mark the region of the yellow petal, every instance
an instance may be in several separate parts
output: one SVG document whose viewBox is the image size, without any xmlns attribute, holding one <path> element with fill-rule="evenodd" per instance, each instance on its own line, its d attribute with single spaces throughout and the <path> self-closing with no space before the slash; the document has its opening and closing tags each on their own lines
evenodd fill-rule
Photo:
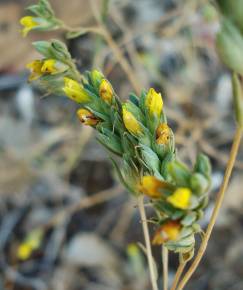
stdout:
<svg viewBox="0 0 243 290">
<path fill-rule="evenodd" d="M 174 241 L 178 239 L 180 233 L 181 227 L 181 225 L 176 221 L 169 221 L 165 223 L 156 231 L 152 243 L 155 245 L 160 245 L 166 242 L 170 241 Z"/>
<path fill-rule="evenodd" d="M 61 73 L 67 70 L 68 68 L 69 67 L 65 64 L 59 61 L 57 61 L 53 59 L 48 59 L 44 61 L 41 70 L 42 73 L 52 74 Z"/>
<path fill-rule="evenodd" d="M 178 208 L 183 209 L 187 209 L 190 205 L 190 200 L 192 193 L 190 189 L 188 188 L 178 188 L 174 193 L 167 198 L 167 201 L 175 207 Z"/>
<path fill-rule="evenodd" d="M 59 72 L 57 65 L 57 61 L 53 59 L 48 59 L 46 60 L 45 60 L 41 69 L 41 72 L 44 73 L 54 74 L 58 72 Z"/>
<path fill-rule="evenodd" d="M 77 115 L 79 119 L 83 124 L 93 126 L 98 125 L 96 124 L 100 121 L 93 115 L 95 114 L 92 113 L 88 110 L 82 108 L 77 111 Z"/>
<path fill-rule="evenodd" d="M 143 176 L 141 182 L 140 191 L 146 195 L 152 198 L 161 198 L 162 196 L 161 188 L 162 190 L 164 187 L 164 183 L 153 176 Z"/>
<path fill-rule="evenodd" d="M 129 132 L 135 135 L 138 135 L 142 133 L 142 129 L 139 123 L 132 113 L 127 110 L 125 106 L 124 105 L 122 109 L 123 115 L 123 121 L 126 128 Z"/>
<path fill-rule="evenodd" d="M 31 62 L 26 65 L 26 69 L 27 67 L 31 72 L 30 77 L 29 75 L 29 80 L 31 81 L 39 78 L 42 74 L 41 70 L 43 63 L 43 61 L 41 60 L 35 60 Z"/>
<path fill-rule="evenodd" d="M 161 94 L 156 92 L 153 88 L 150 88 L 146 96 L 145 101 L 145 105 L 150 115 L 151 116 L 155 116 L 159 118 L 162 112 L 163 106 L 163 102 Z"/>
<path fill-rule="evenodd" d="M 17 256 L 18 258 L 22 260 L 26 260 L 31 256 L 32 250 L 32 249 L 28 244 L 24 243 L 22 244 L 18 247 Z"/>
<path fill-rule="evenodd" d="M 162 145 L 167 145 L 169 143 L 171 134 L 171 130 L 169 126 L 165 123 L 161 123 L 158 127 L 156 131 L 156 143 Z"/>
<path fill-rule="evenodd" d="M 106 102 L 110 104 L 112 103 L 113 95 L 114 95 L 112 86 L 111 85 L 106 79 L 103 79 L 101 82 L 99 89 L 99 94 L 102 99 Z"/>
<path fill-rule="evenodd" d="M 90 101 L 90 97 L 86 91 L 84 90 L 83 86 L 76 81 L 66 77 L 64 79 L 64 86 L 63 90 L 68 97 L 73 100 L 79 103 L 86 103 Z"/>
<path fill-rule="evenodd" d="M 25 27 L 22 30 L 22 35 L 25 37 L 28 33 L 31 30 L 39 25 L 37 21 L 36 21 L 34 17 L 30 16 L 26 16 L 20 19 L 20 24 Z"/>
<path fill-rule="evenodd" d="M 27 68 L 35 72 L 39 72 L 40 74 L 43 63 L 43 61 L 41 60 L 35 60 L 31 62 L 26 65 L 26 69 Z"/>
</svg>

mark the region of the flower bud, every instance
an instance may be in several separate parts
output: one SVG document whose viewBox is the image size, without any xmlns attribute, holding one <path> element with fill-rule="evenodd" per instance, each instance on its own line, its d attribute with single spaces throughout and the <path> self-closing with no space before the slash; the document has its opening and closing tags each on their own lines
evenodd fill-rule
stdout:
<svg viewBox="0 0 243 290">
<path fill-rule="evenodd" d="M 63 90 L 68 97 L 78 103 L 87 103 L 90 101 L 91 101 L 90 97 L 83 87 L 83 86 L 78 83 L 78 82 L 66 77 L 64 79 L 64 86 Z"/>
<path fill-rule="evenodd" d="M 44 60 L 41 70 L 42 73 L 45 74 L 54 74 L 61 73 L 67 70 L 68 68 L 69 67 L 65 64 L 61 62 L 54 59 L 46 59 L 48 60 Z"/>
<path fill-rule="evenodd" d="M 218 34 L 217 35 L 216 43 L 218 52 L 220 56 L 222 61 L 227 67 L 236 72 L 242 75 L 243 75 L 243 37 L 238 28 L 232 23 L 228 20 L 224 20 L 222 24 L 222 28 Z"/>
<path fill-rule="evenodd" d="M 113 89 L 110 83 L 105 79 L 104 78 L 101 82 L 99 89 L 99 94 L 102 99 L 106 102 L 110 104 L 112 103 L 112 101 L 114 94 Z"/>
<path fill-rule="evenodd" d="M 125 105 L 123 105 L 122 109 L 123 121 L 126 128 L 129 132 L 135 135 L 138 135 L 142 133 L 142 128 L 140 124 L 137 120 L 132 113 L 127 110 Z"/>
<path fill-rule="evenodd" d="M 150 88 L 145 98 L 145 105 L 147 109 L 149 114 L 151 117 L 154 116 L 158 118 L 160 118 L 162 112 L 163 106 L 163 102 L 161 94 L 156 92 L 153 88 Z"/>
<path fill-rule="evenodd" d="M 203 175 L 199 173 L 194 173 L 191 177 L 190 182 L 191 188 L 192 188 L 194 193 L 198 194 L 202 194 L 206 192 L 209 187 L 209 182 L 207 178 Z"/>
<path fill-rule="evenodd" d="M 77 115 L 79 119 L 81 122 L 82 123 L 86 125 L 95 126 L 99 121 L 99 119 L 95 117 L 93 113 L 92 114 L 89 110 L 82 108 L 77 111 Z"/>
<path fill-rule="evenodd" d="M 49 28 L 54 25 L 53 24 L 45 19 L 40 17 L 26 16 L 20 19 L 20 23 L 23 27 L 22 31 L 21 31 L 24 38 L 31 30 L 37 29 L 35 30 L 44 30 L 45 28 Z"/>
<path fill-rule="evenodd" d="M 154 236 L 152 243 L 154 245 L 160 245 L 164 243 L 169 241 L 173 241 L 177 240 L 180 234 L 181 228 L 181 226 L 179 222 L 175 221 L 167 221 L 157 230 Z"/>
<path fill-rule="evenodd" d="M 43 237 L 43 233 L 44 234 L 42 230 L 37 229 L 30 232 L 24 240 L 19 246 L 17 250 L 17 254 L 18 258 L 22 260 L 26 260 L 30 257 L 34 250 L 37 250 L 40 246 L 42 242 Z"/>
<path fill-rule="evenodd" d="M 158 127 L 156 131 L 156 143 L 160 145 L 167 145 L 170 141 L 171 134 L 171 130 L 169 126 L 165 123 L 161 123 Z"/>
<path fill-rule="evenodd" d="M 153 176 L 145 176 L 142 178 L 140 190 L 146 195 L 152 198 L 159 198 L 163 195 L 162 194 L 160 191 L 161 186 L 162 182 Z"/>
<path fill-rule="evenodd" d="M 163 196 L 163 192 L 167 192 L 173 190 L 173 186 L 166 182 L 164 182 L 158 179 L 154 176 L 149 175 L 147 176 L 143 176 L 141 182 L 139 190 L 146 195 L 152 198 L 160 198 Z"/>
<path fill-rule="evenodd" d="M 30 31 L 34 28 L 38 26 L 40 24 L 38 23 L 36 18 L 31 16 L 26 16 L 20 19 L 20 24 L 25 27 L 22 30 L 22 35 L 25 37 L 28 33 Z"/>
<path fill-rule="evenodd" d="M 188 208 L 190 205 L 190 199 L 192 195 L 192 193 L 190 189 L 188 188 L 178 188 L 174 193 L 167 198 L 167 202 L 168 202 L 174 206 L 175 207 L 181 209 L 188 209 Z"/>
<path fill-rule="evenodd" d="M 95 87 L 99 89 L 100 84 L 101 82 L 104 78 L 104 76 L 100 71 L 96 70 L 92 70 L 90 74 L 92 82 L 92 83 Z"/>
</svg>

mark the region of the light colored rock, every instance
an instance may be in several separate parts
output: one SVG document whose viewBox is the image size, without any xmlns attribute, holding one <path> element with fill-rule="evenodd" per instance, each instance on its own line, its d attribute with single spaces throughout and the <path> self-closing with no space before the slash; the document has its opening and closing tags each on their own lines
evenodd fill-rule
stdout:
<svg viewBox="0 0 243 290">
<path fill-rule="evenodd" d="M 102 239 L 96 235 L 91 233 L 83 233 L 77 235 L 70 241 L 65 250 L 63 257 L 68 263 L 72 265 L 92 267 L 96 266 L 97 267 L 116 267 L 118 264 L 118 258 L 114 251 Z"/>
</svg>

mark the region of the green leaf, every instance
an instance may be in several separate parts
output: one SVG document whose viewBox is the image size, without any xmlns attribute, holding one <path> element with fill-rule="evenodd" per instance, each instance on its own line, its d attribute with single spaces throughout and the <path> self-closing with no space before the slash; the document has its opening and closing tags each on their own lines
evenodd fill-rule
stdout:
<svg viewBox="0 0 243 290">
<path fill-rule="evenodd" d="M 38 5 L 32 5 L 26 8 L 26 9 L 36 15 L 36 16 L 43 17 L 43 12 L 42 8 Z"/>
<path fill-rule="evenodd" d="M 199 154 L 198 154 L 196 162 L 194 168 L 194 172 L 200 173 L 206 177 L 210 182 L 211 178 L 211 171 L 212 171 L 210 162 L 209 158 L 205 155 L 201 153 Z"/>
<path fill-rule="evenodd" d="M 186 165 L 176 160 L 168 164 L 167 168 L 168 170 L 168 172 L 172 179 L 178 186 L 183 187 L 189 187 L 190 185 L 190 178 L 191 174 L 189 170 L 186 166 Z"/>
<path fill-rule="evenodd" d="M 39 3 L 40 7 L 44 10 L 42 11 L 45 11 L 46 16 L 53 17 L 54 17 L 55 14 L 54 11 L 51 6 L 48 0 L 40 0 Z"/>
<path fill-rule="evenodd" d="M 243 37 L 238 29 L 231 21 L 225 19 L 222 23 L 222 27 L 218 34 L 217 35 L 216 41 L 217 49 L 222 61 L 223 61 L 226 66 L 232 70 L 242 75 L 243 75 Z"/>
<path fill-rule="evenodd" d="M 108 133 L 106 132 L 107 135 L 105 135 L 101 133 L 98 134 L 97 139 L 103 146 L 113 153 L 117 154 L 117 155 L 121 156 L 123 152 L 122 151 L 122 150 L 119 139 L 114 135 L 112 133 Z"/>
<path fill-rule="evenodd" d="M 141 151 L 142 157 L 144 161 L 148 168 L 154 172 L 159 172 L 161 164 L 161 163 L 157 155 L 152 149 L 147 146 L 140 144 L 139 145 L 140 149 L 141 147 Z"/>
<path fill-rule="evenodd" d="M 123 176 L 122 171 L 121 173 L 120 167 L 117 163 L 113 158 L 110 158 L 111 161 L 114 167 L 118 177 L 120 181 L 124 186 L 130 193 L 134 193 L 133 189 L 132 189 L 126 181 L 124 177 Z"/>
<path fill-rule="evenodd" d="M 71 58 L 71 56 L 68 50 L 66 45 L 62 42 L 58 40 L 53 39 L 51 42 L 51 46 L 52 52 L 55 57 L 55 59 L 65 62 L 66 60 L 70 60 Z"/>
<path fill-rule="evenodd" d="M 177 211 L 173 206 L 162 200 L 158 201 L 157 200 L 154 204 L 156 208 L 157 209 L 162 212 L 168 215 L 168 216 L 172 216 L 173 214 L 177 212 Z"/>
<path fill-rule="evenodd" d="M 197 214 L 194 212 L 190 212 L 181 220 L 181 224 L 184 226 L 190 226 L 195 222 L 197 218 Z"/>
<path fill-rule="evenodd" d="M 174 152 L 168 152 L 165 156 L 162 161 L 161 168 L 160 170 L 161 174 L 164 178 L 166 181 L 169 178 L 168 165 L 174 160 L 175 156 Z"/>
<path fill-rule="evenodd" d="M 217 2 L 221 11 L 226 17 L 230 19 L 237 25 L 243 34 L 243 0 L 217 0 Z"/>
<path fill-rule="evenodd" d="M 202 194 L 206 192 L 209 188 L 210 184 L 207 178 L 203 175 L 199 173 L 195 173 L 191 176 L 190 181 L 190 186 L 193 192 L 193 193 L 198 194 Z"/>
<path fill-rule="evenodd" d="M 53 58 L 53 55 L 50 42 L 46 41 L 37 41 L 32 43 L 36 50 L 41 54 L 47 58 Z"/>
<path fill-rule="evenodd" d="M 139 107 L 139 98 L 135 95 L 137 94 L 131 93 L 130 92 L 129 99 L 130 101 L 138 107 Z"/>
<path fill-rule="evenodd" d="M 92 70 L 89 74 L 88 72 L 88 77 L 91 84 L 93 85 L 97 92 L 98 95 L 99 93 L 99 89 L 101 81 L 105 78 L 103 74 L 98 70 Z"/>
<path fill-rule="evenodd" d="M 168 249 L 173 251 L 175 252 L 182 253 L 186 253 L 190 251 L 194 248 L 195 243 L 195 239 L 193 234 L 192 234 L 187 237 L 183 239 L 181 239 L 177 241 L 172 241 L 168 242 L 165 244 Z"/>
</svg>

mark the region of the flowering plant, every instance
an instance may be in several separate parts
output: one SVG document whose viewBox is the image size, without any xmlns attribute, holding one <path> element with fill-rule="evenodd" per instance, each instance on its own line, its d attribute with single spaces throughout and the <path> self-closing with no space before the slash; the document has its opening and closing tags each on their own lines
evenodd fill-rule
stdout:
<svg viewBox="0 0 243 290">
<path fill-rule="evenodd" d="M 31 69 L 30 80 L 36 81 L 49 92 L 57 94 L 64 94 L 81 106 L 77 111 L 77 116 L 82 123 L 93 127 L 97 132 L 97 140 L 111 152 L 121 158 L 122 167 L 118 166 L 117 160 L 111 158 L 123 185 L 134 195 L 144 194 L 151 198 L 152 206 L 156 214 L 154 220 L 159 226 L 153 240 L 154 244 L 164 244 L 171 250 L 182 253 L 192 251 L 194 247 L 194 234 L 200 231 L 200 226 L 196 223 L 203 215 L 202 210 L 207 203 L 207 194 L 210 184 L 210 165 L 207 157 L 200 153 L 192 170 L 177 159 L 172 129 L 168 126 L 163 108 L 163 101 L 161 95 L 152 88 L 147 91 L 143 91 L 139 97 L 134 94 L 130 95 L 129 100 L 123 103 L 119 99 L 109 82 L 102 73 L 96 70 L 79 75 L 65 45 L 57 40 L 47 42 L 41 41 L 33 44 L 42 55 L 42 59 L 35 60 L 26 66 Z"/>
<path fill-rule="evenodd" d="M 147 196 L 154 213 L 152 220 L 157 228 L 152 239 L 153 245 L 162 245 L 166 249 L 180 254 L 180 258 L 183 264 L 193 257 L 195 242 L 194 235 L 202 231 L 198 222 L 203 216 L 203 211 L 208 201 L 208 193 L 211 182 L 211 168 L 209 160 L 204 154 L 199 153 L 191 169 L 178 158 L 175 143 L 173 131 L 167 122 L 162 96 L 152 88 L 143 91 L 139 94 L 131 93 L 127 101 L 121 102 L 109 81 L 99 70 L 93 70 L 80 74 L 65 44 L 57 40 L 39 41 L 33 44 L 42 57 L 26 65 L 31 71 L 29 80 L 36 82 L 49 93 L 60 95 L 64 94 L 79 105 L 77 116 L 83 124 L 94 128 L 97 133 L 97 141 L 105 147 L 112 155 L 111 159 L 120 180 L 130 193 L 136 197 Z M 23 26 L 22 32 L 25 37 L 30 30 L 50 30 L 67 27 L 62 21 L 56 18 L 52 9 L 47 0 L 40 0 L 38 4 L 30 6 L 28 10 L 35 16 L 25 16 L 19 21 Z M 218 35 L 218 46 L 220 54 L 227 65 L 238 73 L 242 73 L 242 67 L 241 62 L 235 62 L 234 55 L 228 51 L 229 32 L 236 28 L 226 21 L 221 31 Z M 233 82 L 237 97 L 238 107 L 242 108 L 242 101 L 238 95 L 241 91 L 238 77 L 234 76 Z M 242 45 L 242 39 L 236 36 L 242 32 L 237 30 L 233 36 L 237 38 L 235 42 L 237 51 Z M 238 16 L 231 21 L 242 29 L 242 22 Z M 151 259 L 148 259 L 150 263 L 150 272 L 154 271 Z M 238 118 L 242 123 L 242 110 L 238 114 Z M 226 15 L 227 7 L 222 5 L 222 10 Z M 145 234 L 146 246 L 150 245 Z M 152 279 L 153 290 L 157 288 Z M 85 30 L 80 29 L 76 35 Z M 148 256 L 151 255 L 147 246 Z M 220 5 L 225 1 L 218 1 Z M 179 290 L 184 287 L 179 285 Z"/>
</svg>

